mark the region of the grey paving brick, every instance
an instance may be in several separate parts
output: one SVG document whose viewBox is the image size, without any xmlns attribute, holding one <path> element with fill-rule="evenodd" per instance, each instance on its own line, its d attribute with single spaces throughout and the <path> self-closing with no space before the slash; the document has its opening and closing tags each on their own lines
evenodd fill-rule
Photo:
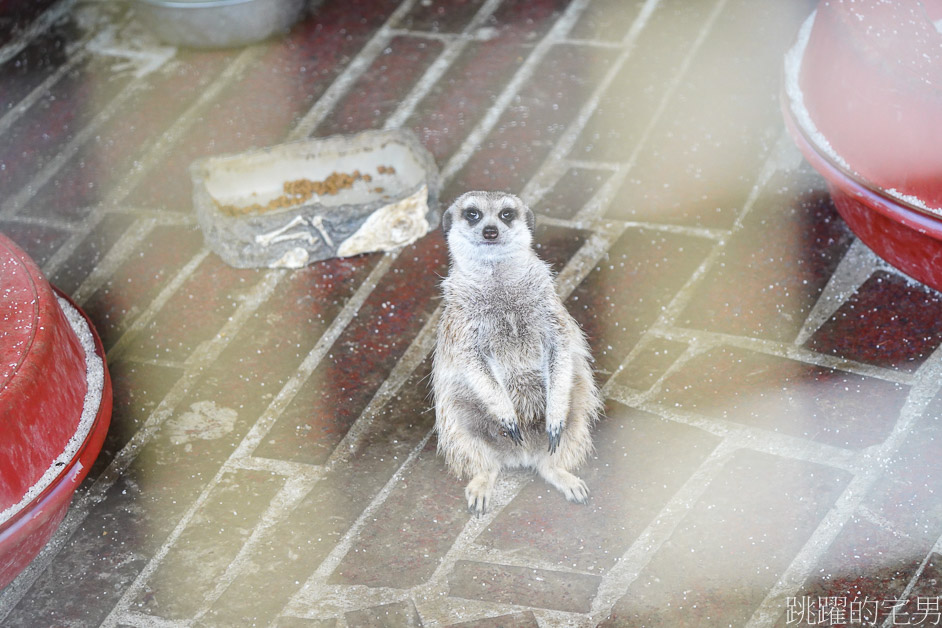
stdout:
<svg viewBox="0 0 942 628">
<path fill-rule="evenodd" d="M 346 613 L 345 618 L 350 628 L 381 628 L 387 626 L 418 627 L 423 625 L 412 601 L 405 601 Z"/>
<path fill-rule="evenodd" d="M 735 453 L 695 503 L 690 504 L 688 514 L 630 585 L 603 625 L 609 626 L 632 625 L 661 626 L 696 625 L 700 626 L 743 625 L 833 505 L 849 479 L 848 474 L 823 466 L 746 451 Z"/>
<path fill-rule="evenodd" d="M 458 561 L 448 579 L 449 594 L 456 597 L 573 612 L 587 612 L 599 583 L 599 577 L 583 574 L 552 571 L 470 561 Z"/>
<path fill-rule="evenodd" d="M 590 487 L 590 499 L 587 506 L 568 504 L 559 493 L 535 476 L 475 541 L 479 546 L 566 569 L 601 574 L 612 568 L 623 554 L 715 447 L 719 440 L 708 433 L 617 404 L 610 404 L 603 419 L 593 435 L 597 453 L 579 474 Z"/>
</svg>

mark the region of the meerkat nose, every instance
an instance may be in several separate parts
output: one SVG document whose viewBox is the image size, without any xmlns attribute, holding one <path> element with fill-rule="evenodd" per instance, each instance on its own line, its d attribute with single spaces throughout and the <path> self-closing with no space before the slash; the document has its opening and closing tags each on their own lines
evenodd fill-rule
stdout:
<svg viewBox="0 0 942 628">
<path fill-rule="evenodd" d="M 493 225 L 488 225 L 483 228 L 482 233 L 485 240 L 494 240 L 498 238 L 499 232 L 497 227 Z"/>
</svg>

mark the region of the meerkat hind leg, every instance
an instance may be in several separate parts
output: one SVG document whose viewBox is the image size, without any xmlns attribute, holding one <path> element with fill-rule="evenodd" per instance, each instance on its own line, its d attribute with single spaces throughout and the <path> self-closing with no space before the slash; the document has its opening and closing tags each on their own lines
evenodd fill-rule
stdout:
<svg viewBox="0 0 942 628">
<path fill-rule="evenodd" d="M 465 489 L 465 494 L 467 501 L 469 511 L 476 515 L 480 516 L 485 513 L 492 500 L 493 490 L 498 475 L 498 471 L 483 471 L 476 474 L 467 485 Z"/>
<path fill-rule="evenodd" d="M 545 457 L 537 466 L 538 473 L 550 484 L 560 491 L 568 501 L 583 504 L 588 502 L 589 490 L 584 481 L 569 471 L 555 464 L 551 457 Z"/>
</svg>

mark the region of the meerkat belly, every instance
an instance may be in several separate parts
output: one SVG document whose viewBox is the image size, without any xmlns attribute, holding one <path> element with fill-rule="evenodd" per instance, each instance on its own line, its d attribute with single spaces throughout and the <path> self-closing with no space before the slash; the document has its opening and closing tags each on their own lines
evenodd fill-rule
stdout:
<svg viewBox="0 0 942 628">
<path fill-rule="evenodd" d="M 516 410 L 521 427 L 533 425 L 544 420 L 546 394 L 545 385 L 543 345 L 541 338 L 535 329 L 522 320 L 505 320 L 503 325 L 492 327 L 496 333 L 486 340 L 485 353 L 490 355 L 494 363 L 494 368 L 506 389 Z"/>
</svg>

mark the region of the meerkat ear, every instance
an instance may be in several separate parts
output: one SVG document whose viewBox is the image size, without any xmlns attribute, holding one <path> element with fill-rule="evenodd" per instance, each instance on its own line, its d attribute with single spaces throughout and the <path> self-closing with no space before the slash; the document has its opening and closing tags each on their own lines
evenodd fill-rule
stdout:
<svg viewBox="0 0 942 628">
<path fill-rule="evenodd" d="M 443 233 L 446 239 L 451 228 L 453 218 L 451 208 L 449 208 L 442 214 L 441 224 Z"/>
<path fill-rule="evenodd" d="M 525 210 L 525 222 L 531 234 L 534 234 L 535 228 L 535 215 L 533 211 L 528 207 Z"/>
</svg>

